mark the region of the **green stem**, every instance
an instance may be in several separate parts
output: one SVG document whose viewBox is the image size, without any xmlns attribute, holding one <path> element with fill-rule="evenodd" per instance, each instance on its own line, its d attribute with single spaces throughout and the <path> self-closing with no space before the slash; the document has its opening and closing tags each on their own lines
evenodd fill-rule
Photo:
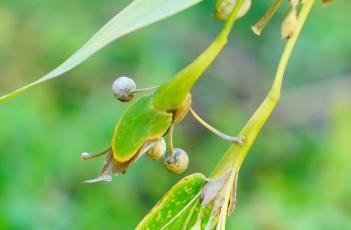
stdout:
<svg viewBox="0 0 351 230">
<path fill-rule="evenodd" d="M 173 141 L 173 136 L 174 124 L 172 124 L 169 129 L 168 131 L 167 138 L 168 141 L 167 142 L 168 146 L 167 147 L 170 155 L 173 156 L 174 156 L 175 153 Z"/>
<path fill-rule="evenodd" d="M 156 91 L 154 97 L 154 105 L 158 108 L 163 111 L 171 111 L 177 109 L 183 102 L 193 86 L 203 73 L 218 55 L 227 42 L 228 37 L 233 26 L 236 20 L 237 13 L 238 13 L 244 1 L 245 0 L 239 0 L 235 6 L 230 16 L 226 22 L 222 30 L 219 34 L 207 49 L 196 59 L 189 65 L 174 76 L 169 82 L 165 84 Z"/>
<path fill-rule="evenodd" d="M 294 34 L 288 41 L 282 54 L 272 87 L 267 96 L 259 107 L 244 127 L 240 133 L 240 135 L 244 136 L 246 141 L 243 145 L 232 144 L 223 157 L 217 166 L 214 170 L 211 175 L 213 177 L 217 177 L 229 169 L 234 167 L 234 170 L 239 170 L 240 167 L 247 154 L 261 129 L 271 114 L 276 105 L 280 99 L 280 95 L 282 84 L 283 79 L 286 68 L 293 49 L 296 43 L 298 37 L 310 11 L 314 3 L 314 0 L 307 0 L 303 6 L 299 15 L 298 20 L 298 25 L 296 30 Z"/>
<path fill-rule="evenodd" d="M 158 85 L 156 86 L 152 86 L 150 87 L 137 89 L 132 92 L 133 93 L 141 93 L 153 90 L 155 90 L 161 86 Z"/>
</svg>

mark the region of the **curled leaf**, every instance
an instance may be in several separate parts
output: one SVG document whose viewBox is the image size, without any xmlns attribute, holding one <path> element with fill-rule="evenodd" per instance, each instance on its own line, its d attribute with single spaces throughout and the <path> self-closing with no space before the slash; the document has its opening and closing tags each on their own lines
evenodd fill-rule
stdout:
<svg viewBox="0 0 351 230">
<path fill-rule="evenodd" d="M 130 165 L 137 160 L 153 147 L 157 142 L 158 141 L 146 141 L 142 147 L 135 156 L 130 161 L 123 163 L 119 163 L 114 160 L 111 148 L 110 148 L 108 153 L 107 154 L 103 167 L 99 176 L 93 179 L 90 179 L 83 182 L 84 183 L 89 183 L 106 182 L 110 182 L 112 181 L 112 177 L 111 172 L 115 174 L 122 174 L 126 173 L 127 170 Z"/>
<path fill-rule="evenodd" d="M 231 171 L 228 171 L 218 178 L 216 179 L 212 179 L 207 182 L 203 188 L 201 192 L 201 204 L 204 206 L 208 205 L 211 202 L 216 198 L 223 187 L 227 181 L 229 176 L 230 176 Z"/>
</svg>

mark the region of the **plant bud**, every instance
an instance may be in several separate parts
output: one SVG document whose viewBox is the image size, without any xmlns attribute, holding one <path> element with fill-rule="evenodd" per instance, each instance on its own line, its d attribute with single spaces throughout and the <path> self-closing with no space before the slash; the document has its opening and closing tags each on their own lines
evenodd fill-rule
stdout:
<svg viewBox="0 0 351 230">
<path fill-rule="evenodd" d="M 227 20 L 229 17 L 234 8 L 237 3 L 237 0 L 217 0 L 216 2 L 215 9 L 215 13 L 214 17 L 218 20 Z M 251 0 L 244 0 L 244 2 L 241 7 L 238 13 L 236 19 L 240 18 L 245 15 L 250 8 L 251 6 Z"/>
<path fill-rule="evenodd" d="M 187 153 L 183 150 L 179 148 L 176 148 L 174 154 L 169 154 L 165 155 L 164 159 L 164 163 L 167 169 L 171 172 L 175 174 L 180 174 L 185 171 L 188 167 L 189 163 L 189 158 Z"/>
<path fill-rule="evenodd" d="M 148 156 L 153 160 L 158 160 L 162 157 L 163 157 L 166 151 L 166 143 L 164 139 L 165 138 L 161 138 L 157 143 L 155 143 L 147 153 Z"/>
<path fill-rule="evenodd" d="M 292 7 L 292 8 L 288 15 L 284 20 L 282 24 L 281 33 L 283 38 L 289 39 L 289 38 L 293 36 L 296 30 L 298 21 L 297 18 L 296 8 L 294 7 Z"/>
<path fill-rule="evenodd" d="M 132 100 L 134 96 L 134 93 L 136 89 L 136 83 L 132 79 L 128 77 L 123 76 L 118 78 L 113 82 L 112 91 L 113 89 L 113 93 L 116 98 L 117 99 L 123 102 L 126 102 Z"/>
</svg>

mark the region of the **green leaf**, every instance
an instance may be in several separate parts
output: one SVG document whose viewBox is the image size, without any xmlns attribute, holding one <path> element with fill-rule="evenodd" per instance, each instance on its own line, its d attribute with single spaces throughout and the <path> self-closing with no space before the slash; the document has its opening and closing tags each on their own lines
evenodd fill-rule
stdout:
<svg viewBox="0 0 351 230">
<path fill-rule="evenodd" d="M 165 134 L 172 122 L 172 114 L 158 110 L 152 104 L 152 96 L 143 96 L 137 100 L 134 104 L 130 106 L 121 118 L 116 127 L 112 146 L 115 160 L 116 160 L 122 163 L 127 162 L 134 158 L 146 141 L 151 140 L 158 140 Z"/>
<path fill-rule="evenodd" d="M 201 174 L 197 173 L 185 177 L 169 190 L 164 196 L 148 214 L 144 218 L 139 224 L 136 229 L 140 230 L 153 229 L 191 229 L 195 224 L 198 219 L 203 219 L 204 212 L 208 218 L 209 211 L 206 209 L 202 211 L 200 200 L 200 195 L 203 185 L 207 182 L 207 178 Z"/>
<path fill-rule="evenodd" d="M 164 230 L 179 230 L 177 229 L 188 230 L 213 229 L 217 224 L 219 219 L 222 230 L 228 214 L 235 204 L 235 197 L 237 173 L 239 171 L 233 170 L 225 173 L 217 179 L 208 179 L 201 174 L 197 173 L 184 178 L 173 187 L 169 191 L 144 218 L 138 225 L 137 230 L 157 229 Z"/>
<path fill-rule="evenodd" d="M 113 41 L 125 35 L 175 14 L 184 10 L 202 1 L 203 0 L 135 0 L 106 24 L 84 45 L 63 63 L 49 73 L 37 80 L 6 95 L 0 97 L 0 103 L 4 102 L 33 87 L 41 83 L 59 76 L 69 71 L 77 66 L 101 49 Z"/>
</svg>

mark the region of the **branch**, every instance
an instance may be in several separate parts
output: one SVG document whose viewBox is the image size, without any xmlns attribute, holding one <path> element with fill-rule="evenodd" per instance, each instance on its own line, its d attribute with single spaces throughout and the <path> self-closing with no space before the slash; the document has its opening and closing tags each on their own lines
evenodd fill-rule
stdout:
<svg viewBox="0 0 351 230">
<path fill-rule="evenodd" d="M 293 36 L 288 41 L 281 57 L 272 87 L 267 96 L 259 107 L 241 131 L 239 135 L 244 136 L 246 141 L 243 145 L 232 144 L 211 174 L 212 177 L 217 177 L 229 169 L 239 170 L 242 163 L 255 140 L 258 134 L 276 106 L 280 99 L 281 88 L 285 70 L 298 37 L 314 3 L 314 0 L 307 0 L 303 6 L 298 17 L 298 26 Z"/>
</svg>

